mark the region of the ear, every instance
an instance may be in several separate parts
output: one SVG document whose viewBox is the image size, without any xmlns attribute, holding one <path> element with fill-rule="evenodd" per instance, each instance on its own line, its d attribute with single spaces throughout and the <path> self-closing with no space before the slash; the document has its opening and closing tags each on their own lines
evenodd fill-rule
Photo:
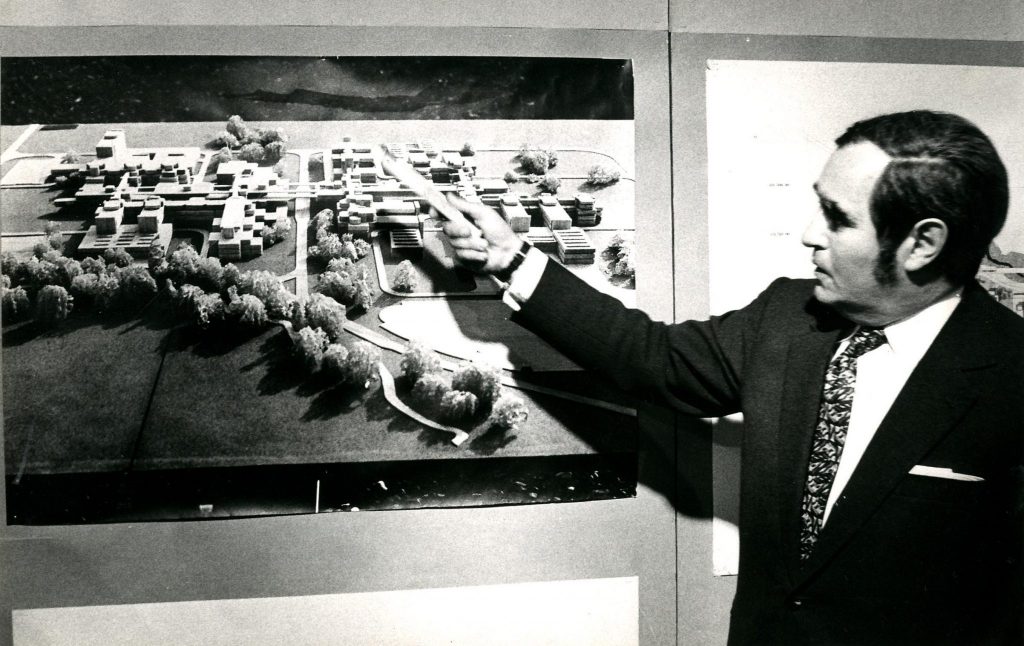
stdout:
<svg viewBox="0 0 1024 646">
<path fill-rule="evenodd" d="M 911 230 L 904 244 L 908 249 L 908 254 L 904 262 L 904 268 L 909 272 L 915 272 L 924 268 L 935 260 L 939 256 L 947 241 L 949 232 L 946 223 L 933 217 L 917 222 Z"/>
</svg>

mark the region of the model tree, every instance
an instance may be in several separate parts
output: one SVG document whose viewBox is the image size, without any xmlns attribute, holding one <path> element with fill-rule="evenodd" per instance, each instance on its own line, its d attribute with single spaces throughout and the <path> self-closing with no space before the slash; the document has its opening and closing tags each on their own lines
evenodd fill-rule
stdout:
<svg viewBox="0 0 1024 646">
<path fill-rule="evenodd" d="M 452 386 L 454 390 L 473 393 L 484 406 L 489 406 L 497 399 L 501 392 L 501 374 L 499 370 L 493 367 L 474 364 L 466 364 L 459 367 L 452 378 Z"/>
<path fill-rule="evenodd" d="M 100 274 L 106 270 L 106 263 L 101 259 L 94 257 L 86 257 L 81 261 L 80 266 L 83 273 L 87 273 Z"/>
<path fill-rule="evenodd" d="M 62 256 L 53 261 L 56 266 L 56 283 L 68 288 L 74 278 L 82 273 L 81 264 L 79 261 Z"/>
<path fill-rule="evenodd" d="M 49 221 L 44 228 L 44 233 L 46 236 L 48 245 L 53 249 L 59 252 L 63 251 L 64 241 L 61 231 L 60 223 Z"/>
<path fill-rule="evenodd" d="M 172 252 L 169 264 L 168 272 L 170 277 L 178 284 L 187 283 L 192 281 L 197 272 L 200 258 L 193 246 L 187 242 L 182 242 L 175 251 Z"/>
<path fill-rule="evenodd" d="M 44 326 L 51 327 L 56 325 L 67 318 L 73 308 L 73 298 L 64 287 L 57 285 L 46 285 L 38 292 L 36 308 L 36 320 Z"/>
<path fill-rule="evenodd" d="M 561 185 L 561 180 L 553 174 L 545 174 L 538 185 L 543 192 L 547 192 L 553 194 L 557 193 Z"/>
<path fill-rule="evenodd" d="M 355 292 L 351 305 L 354 309 L 360 307 L 367 312 L 373 303 L 374 290 L 370 285 L 364 273 L 362 277 L 356 278 L 354 282 Z"/>
<path fill-rule="evenodd" d="M 286 290 L 276 275 L 270 271 L 264 270 L 253 270 L 253 271 L 240 273 L 238 277 L 238 285 L 240 293 L 250 293 L 258 298 L 265 303 L 269 301 L 273 295 Z"/>
<path fill-rule="evenodd" d="M 415 384 L 425 375 L 439 372 L 441 368 L 441 361 L 437 354 L 431 349 L 420 343 L 412 343 L 403 355 L 400 364 L 402 373 L 410 383 Z"/>
<path fill-rule="evenodd" d="M 366 387 L 371 379 L 376 373 L 377 365 L 381 359 L 381 353 L 377 347 L 364 341 L 358 341 L 350 349 L 344 365 L 342 377 L 343 382 Z"/>
<path fill-rule="evenodd" d="M 208 256 L 204 258 L 199 258 L 195 265 L 195 272 L 192 277 L 193 282 L 202 287 L 208 291 L 220 291 L 225 288 L 224 271 L 223 266 L 218 258 Z"/>
<path fill-rule="evenodd" d="M 250 129 L 241 116 L 237 115 L 232 115 L 228 120 L 226 126 L 226 132 L 235 137 L 238 142 L 249 140 L 252 138 L 253 134 Z"/>
<path fill-rule="evenodd" d="M 150 273 L 157 279 L 163 278 L 169 269 L 169 265 L 166 259 L 166 250 L 162 244 L 158 241 L 154 241 L 149 248 L 147 262 Z"/>
<path fill-rule="evenodd" d="M 395 291 L 406 292 L 412 292 L 416 289 L 418 281 L 418 276 L 410 260 L 404 260 L 399 263 L 394 277 L 391 282 L 391 286 Z"/>
<path fill-rule="evenodd" d="M 443 417 L 454 421 L 470 417 L 475 414 L 478 404 L 477 396 L 469 392 L 458 390 L 451 390 L 443 395 L 440 401 L 440 410 Z"/>
<path fill-rule="evenodd" d="M 239 159 L 246 161 L 258 163 L 262 161 L 276 162 L 281 158 L 286 150 L 286 144 L 287 138 L 283 130 L 275 128 L 255 129 L 249 127 L 239 115 L 231 115 L 226 124 L 226 130 L 219 134 L 214 144 L 231 148 L 241 145 L 238 155 Z"/>
<path fill-rule="evenodd" d="M 239 145 L 239 139 L 233 134 L 224 129 L 218 133 L 211 143 L 215 146 L 219 146 L 225 149 L 230 149 Z"/>
<path fill-rule="evenodd" d="M 309 255 L 322 261 L 327 262 L 335 258 L 349 257 L 345 255 L 349 252 L 350 256 L 350 260 L 355 260 L 356 253 L 353 245 L 348 243 L 351 249 L 347 250 L 339 237 L 333 233 L 324 233 L 323 237 L 318 237 L 317 243 L 309 247 L 308 251 Z M 320 231 L 318 228 L 318 236 Z"/>
<path fill-rule="evenodd" d="M 20 266 L 21 262 L 15 254 L 9 251 L 0 253 L 0 271 L 3 275 L 13 279 L 13 276 Z"/>
<path fill-rule="evenodd" d="M 329 261 L 327 265 L 327 271 L 331 272 L 353 274 L 355 271 L 355 263 L 351 260 L 347 258 L 336 258 Z"/>
<path fill-rule="evenodd" d="M 222 323 L 226 319 L 227 309 L 224 301 L 219 293 L 202 293 L 197 295 L 192 299 L 193 309 L 193 321 L 201 328 L 206 328 L 214 324 Z"/>
<path fill-rule="evenodd" d="M 350 274 L 345 271 L 340 272 L 328 271 L 320 275 L 316 291 L 334 299 L 341 303 L 352 303 L 356 293 L 354 282 Z"/>
<path fill-rule="evenodd" d="M 322 329 L 331 341 L 335 341 L 343 335 L 346 318 L 346 307 L 332 298 L 319 293 L 314 293 L 306 303 L 305 308 L 306 321 L 309 326 Z"/>
<path fill-rule="evenodd" d="M 298 331 L 296 346 L 296 352 L 300 359 L 311 373 L 320 369 L 324 353 L 329 344 L 329 340 L 326 333 L 319 328 L 305 327 Z"/>
<path fill-rule="evenodd" d="M 526 173 L 537 175 L 543 175 L 547 173 L 549 169 L 557 166 L 557 153 L 552 149 L 545 149 L 535 148 L 524 143 L 520 148 L 515 158 L 519 161 L 522 170 Z"/>
<path fill-rule="evenodd" d="M 118 272 L 119 293 L 116 298 L 125 306 L 138 306 L 149 302 L 157 293 L 157 285 L 155 280 L 146 268 L 138 266 L 131 266 Z"/>
<path fill-rule="evenodd" d="M 256 142 L 250 142 L 242 146 L 238 153 L 238 158 L 244 161 L 258 163 L 264 160 L 266 156 L 266 152 L 263 146 Z"/>
<path fill-rule="evenodd" d="M 291 221 L 287 216 L 278 220 L 274 226 L 274 236 L 275 242 L 280 242 L 287 238 L 288 233 L 291 231 L 292 226 Z"/>
<path fill-rule="evenodd" d="M 424 373 L 416 382 L 412 390 L 412 396 L 414 400 L 426 405 L 439 405 L 445 394 L 451 391 L 450 385 L 440 373 Z"/>
<path fill-rule="evenodd" d="M 628 246 L 624 247 L 617 252 L 617 259 L 612 269 L 613 275 L 626 277 L 631 279 L 635 279 L 634 248 L 632 244 Z"/>
<path fill-rule="evenodd" d="M 95 302 L 100 293 L 100 281 L 99 274 L 93 273 L 83 273 L 73 279 L 70 288 L 70 292 L 75 300 L 81 304 L 87 305 Z"/>
<path fill-rule="evenodd" d="M 211 156 L 209 166 L 210 170 L 214 170 L 219 167 L 220 164 L 232 161 L 233 157 L 230 148 L 226 145 L 217 152 Z"/>
<path fill-rule="evenodd" d="M 334 225 L 334 213 L 332 209 L 328 208 L 320 211 L 313 217 L 314 229 L 319 231 L 323 228 L 328 233 Z M 318 232 L 317 240 L 321 239 Z"/>
<path fill-rule="evenodd" d="M 285 319 L 290 322 L 294 330 L 298 331 L 304 328 L 308 325 L 305 312 L 306 312 L 305 305 L 300 299 L 296 298 L 287 303 Z"/>
<path fill-rule="evenodd" d="M 277 320 L 291 320 L 293 309 L 305 310 L 301 305 L 301 300 L 282 286 L 282 288 L 271 293 L 261 300 L 264 304 L 267 311 L 268 317 Z"/>
<path fill-rule="evenodd" d="M 81 157 L 79 153 L 72 149 L 69 149 L 62 155 L 61 160 L 61 164 L 81 164 Z"/>
<path fill-rule="evenodd" d="M 594 186 L 605 186 L 619 181 L 621 174 L 618 170 L 610 166 L 599 164 L 591 167 L 588 172 L 588 183 Z"/>
<path fill-rule="evenodd" d="M 358 260 L 360 256 L 354 242 L 350 237 L 347 241 L 342 237 L 340 253 L 342 258 L 347 258 L 353 261 Z"/>
<path fill-rule="evenodd" d="M 635 281 L 635 273 L 634 254 L 635 244 L 633 239 L 618 232 L 610 240 L 605 250 L 604 257 L 610 258 L 607 272 L 613 276 L 622 277 Z"/>
<path fill-rule="evenodd" d="M 288 141 L 283 129 L 275 128 L 268 128 L 266 129 L 258 129 L 258 135 L 259 143 L 266 146 L 272 143 L 283 143 Z"/>
<path fill-rule="evenodd" d="M 356 252 L 357 258 L 362 258 L 366 257 L 369 253 L 371 248 L 369 244 L 366 240 L 362 239 L 355 239 L 353 242 L 354 247 Z M 350 233 L 345 235 L 351 235 Z"/>
<path fill-rule="evenodd" d="M 493 405 L 490 417 L 487 419 L 490 425 L 506 431 L 515 431 L 528 419 L 528 410 L 524 401 L 516 396 L 502 395 Z"/>
<path fill-rule="evenodd" d="M 238 295 L 236 290 L 233 286 L 229 291 L 230 300 L 227 313 L 229 317 L 238 321 L 241 325 L 252 328 L 259 328 L 265 325 L 268 320 L 265 304 L 258 298 L 251 294 Z"/>
<path fill-rule="evenodd" d="M 340 381 L 345 374 L 349 351 L 344 345 L 333 343 L 328 345 L 323 354 L 322 363 L 322 370 L 329 376 Z"/>
<path fill-rule="evenodd" d="M 31 303 L 27 292 L 22 286 L 10 287 L 9 277 L 4 275 L 4 285 L 0 291 L 2 294 L 2 315 L 6 321 L 14 321 L 26 317 L 30 313 Z"/>
<path fill-rule="evenodd" d="M 265 160 L 272 162 L 279 162 L 283 156 L 286 149 L 283 141 L 273 141 L 266 144 L 264 147 Z M 283 168 L 277 172 L 280 174 Z M 275 165 L 275 171 L 277 168 Z"/>
</svg>

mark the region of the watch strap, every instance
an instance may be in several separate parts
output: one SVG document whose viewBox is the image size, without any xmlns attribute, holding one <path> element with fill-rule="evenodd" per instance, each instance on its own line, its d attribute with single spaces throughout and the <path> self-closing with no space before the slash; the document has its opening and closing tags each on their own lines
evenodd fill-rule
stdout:
<svg viewBox="0 0 1024 646">
<path fill-rule="evenodd" d="M 526 256 L 532 246 L 528 242 L 524 240 L 507 267 L 501 270 L 492 273 L 493 276 L 504 283 L 509 283 L 514 273 L 522 264 L 526 258 Z"/>
</svg>

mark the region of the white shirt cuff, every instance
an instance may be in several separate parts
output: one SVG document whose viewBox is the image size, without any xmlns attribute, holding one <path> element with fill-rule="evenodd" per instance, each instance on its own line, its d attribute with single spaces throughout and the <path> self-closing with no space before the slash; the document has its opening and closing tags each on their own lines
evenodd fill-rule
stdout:
<svg viewBox="0 0 1024 646">
<path fill-rule="evenodd" d="M 532 295 L 540 281 L 546 267 L 548 259 L 545 253 L 535 248 L 530 248 L 520 266 L 514 272 L 502 299 L 505 304 L 515 311 L 519 311 L 522 304 L 526 303 Z"/>
</svg>

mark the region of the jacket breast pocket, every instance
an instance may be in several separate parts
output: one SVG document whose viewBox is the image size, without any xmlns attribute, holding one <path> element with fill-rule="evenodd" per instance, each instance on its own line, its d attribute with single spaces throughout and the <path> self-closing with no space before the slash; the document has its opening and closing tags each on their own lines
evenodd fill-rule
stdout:
<svg viewBox="0 0 1024 646">
<path fill-rule="evenodd" d="M 983 500 L 989 488 L 986 481 L 961 480 L 941 477 L 912 474 L 908 473 L 894 490 L 893 495 L 901 498 L 917 500 L 959 507 L 973 507 Z"/>
</svg>

